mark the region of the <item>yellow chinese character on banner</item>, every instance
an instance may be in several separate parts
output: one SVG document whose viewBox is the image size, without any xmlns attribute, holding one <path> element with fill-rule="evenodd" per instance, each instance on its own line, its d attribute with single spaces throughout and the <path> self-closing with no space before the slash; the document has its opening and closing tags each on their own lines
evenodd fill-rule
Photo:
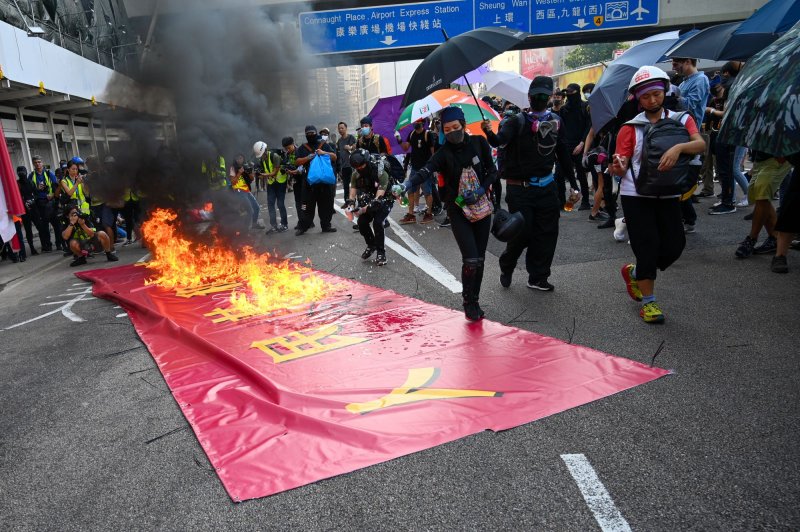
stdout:
<svg viewBox="0 0 800 532">
<path fill-rule="evenodd" d="M 369 339 L 337 335 L 341 327 L 332 324 L 316 330 L 293 332 L 284 336 L 251 343 L 251 348 L 256 348 L 271 356 L 275 363 L 281 363 L 327 352 L 364 342 Z"/>
<path fill-rule="evenodd" d="M 229 283 L 224 283 L 207 285 L 191 288 L 177 288 L 175 291 L 176 296 L 185 298 L 189 298 L 227 291 L 240 287 L 242 283 L 236 282 L 231 282 Z"/>
<path fill-rule="evenodd" d="M 241 320 L 253 317 L 259 315 L 259 313 L 251 311 L 232 308 L 215 308 L 214 310 L 203 315 L 207 317 L 217 317 L 212 319 L 212 323 L 219 323 L 229 321 L 235 322 Z"/>
<path fill-rule="evenodd" d="M 415 368 L 409 370 L 408 378 L 402 386 L 393 390 L 388 394 L 376 400 L 359 403 L 349 403 L 345 408 L 350 412 L 356 414 L 366 414 L 380 409 L 428 400 L 476 397 L 501 397 L 503 392 L 476 390 L 446 389 L 424 388 L 436 381 L 440 373 L 439 368 Z"/>
</svg>

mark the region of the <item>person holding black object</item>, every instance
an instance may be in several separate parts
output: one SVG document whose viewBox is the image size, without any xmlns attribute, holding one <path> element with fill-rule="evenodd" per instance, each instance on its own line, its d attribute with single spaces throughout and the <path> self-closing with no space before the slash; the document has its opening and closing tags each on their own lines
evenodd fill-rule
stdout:
<svg viewBox="0 0 800 532">
<path fill-rule="evenodd" d="M 521 212 L 525 219 L 526 229 L 508 243 L 499 260 L 501 272 L 500 283 L 505 288 L 510 286 L 514 269 L 521 254 L 526 248 L 527 287 L 542 291 L 552 291 L 555 287 L 548 282 L 559 232 L 559 216 L 561 205 L 553 170 L 557 157 L 563 169 L 567 155 L 556 147 L 564 142 L 562 138 L 564 133 L 559 116 L 547 108 L 547 103 L 553 92 L 553 82 L 550 77 L 538 76 L 530 83 L 528 94 L 531 112 L 517 114 L 514 118 L 504 122 L 498 133 L 494 134 L 488 121 L 481 123 L 490 145 L 495 146 L 505 146 L 504 167 L 503 177 L 506 181 L 506 200 L 510 213 Z"/>
<path fill-rule="evenodd" d="M 432 155 L 426 164 L 419 171 L 413 171 L 403 186 L 406 193 L 432 177 L 437 171 L 441 175 L 440 192 L 443 202 L 446 206 L 453 233 L 462 255 L 462 266 L 463 304 L 466 318 L 471 321 L 478 321 L 485 315 L 479 304 L 479 294 L 484 271 L 485 253 L 491 226 L 492 204 L 487 192 L 496 178 L 497 171 L 491 155 L 491 148 L 484 137 L 466 135 L 464 113 L 460 108 L 451 106 L 444 109 L 441 116 L 442 128 L 446 141 L 442 147 Z"/>
</svg>

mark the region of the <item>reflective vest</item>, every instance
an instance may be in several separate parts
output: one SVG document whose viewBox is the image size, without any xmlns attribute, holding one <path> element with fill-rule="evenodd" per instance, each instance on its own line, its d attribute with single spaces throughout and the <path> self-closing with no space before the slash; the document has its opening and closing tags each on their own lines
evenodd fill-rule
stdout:
<svg viewBox="0 0 800 532">
<path fill-rule="evenodd" d="M 220 155 L 217 160 L 218 164 L 216 172 L 209 169 L 205 161 L 202 162 L 201 167 L 201 172 L 208 177 L 210 190 L 218 190 L 230 186 L 228 178 L 228 173 L 224 157 Z"/>
<path fill-rule="evenodd" d="M 232 189 L 244 192 L 250 192 L 250 188 L 243 172 L 242 174 L 237 177 L 236 182 L 232 185 Z"/>
<path fill-rule="evenodd" d="M 272 153 L 267 153 L 267 160 L 262 159 L 261 161 L 264 172 L 268 174 L 273 172 L 274 166 L 272 160 Z M 267 182 L 270 186 L 277 180 L 278 183 L 286 183 L 288 175 L 279 170 L 276 176 L 272 176 L 267 178 Z"/>
<path fill-rule="evenodd" d="M 129 188 L 126 188 L 124 192 L 124 198 L 125 202 L 130 201 L 134 202 L 139 201 L 140 197 L 133 190 Z"/>
<path fill-rule="evenodd" d="M 76 200 L 78 209 L 84 213 L 89 213 L 90 207 L 85 195 L 82 184 L 76 184 L 68 177 L 64 177 L 63 180 L 67 182 L 68 188 L 74 188 L 73 192 L 70 196 L 69 200 Z"/>
</svg>

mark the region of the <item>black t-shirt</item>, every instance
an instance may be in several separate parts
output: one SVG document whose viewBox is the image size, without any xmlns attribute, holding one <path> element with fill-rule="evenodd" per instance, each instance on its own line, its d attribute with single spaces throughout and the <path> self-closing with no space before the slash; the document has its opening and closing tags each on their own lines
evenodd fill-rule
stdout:
<svg viewBox="0 0 800 532">
<path fill-rule="evenodd" d="M 411 146 L 411 151 L 409 155 L 410 166 L 416 170 L 422 168 L 431 156 L 431 150 L 434 146 L 432 135 L 427 131 L 423 130 L 419 133 L 412 131 L 407 137 L 407 141 Z"/>
<path fill-rule="evenodd" d="M 308 156 L 312 153 L 315 153 L 318 148 L 320 148 L 324 151 L 330 153 L 336 153 L 336 149 L 332 145 L 328 143 L 324 143 L 320 141 L 317 147 L 313 147 L 310 150 L 307 144 L 303 144 L 296 149 L 296 158 L 300 159 Z M 308 171 L 311 160 L 304 165 L 306 171 Z"/>
</svg>

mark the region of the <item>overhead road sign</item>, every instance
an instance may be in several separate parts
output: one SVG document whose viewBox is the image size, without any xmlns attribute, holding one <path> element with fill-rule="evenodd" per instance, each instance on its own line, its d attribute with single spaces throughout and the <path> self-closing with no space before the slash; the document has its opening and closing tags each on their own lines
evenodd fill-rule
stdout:
<svg viewBox="0 0 800 532">
<path fill-rule="evenodd" d="M 496 26 L 518 29 L 536 35 L 549 35 L 656 25 L 659 20 L 659 0 L 445 0 L 443 1 L 299 13 L 299 24 L 303 43 L 312 50 L 321 54 L 344 53 L 439 45 L 443 42 L 442 28 L 452 37 L 476 28 Z"/>
</svg>

